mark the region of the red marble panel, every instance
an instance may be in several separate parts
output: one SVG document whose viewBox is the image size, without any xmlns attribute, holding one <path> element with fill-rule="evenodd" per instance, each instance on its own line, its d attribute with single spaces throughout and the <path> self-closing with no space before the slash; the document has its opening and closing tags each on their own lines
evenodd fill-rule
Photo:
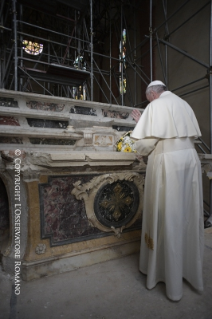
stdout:
<svg viewBox="0 0 212 319">
<path fill-rule="evenodd" d="M 80 180 L 85 183 L 92 179 L 94 175 L 89 176 L 87 175 L 83 176 L 77 175 L 79 176 L 51 177 L 48 184 L 41 184 L 40 187 L 41 219 L 42 238 L 51 237 L 51 245 L 59 245 L 72 242 L 81 241 L 94 238 L 103 232 L 98 229 L 90 226 L 87 217 L 83 200 L 78 200 L 70 193 L 74 187 L 73 185 L 76 181 Z"/>
<path fill-rule="evenodd" d="M 4 125 L 15 126 L 20 126 L 18 119 L 17 119 L 13 117 L 0 116 L 0 125 Z"/>
</svg>

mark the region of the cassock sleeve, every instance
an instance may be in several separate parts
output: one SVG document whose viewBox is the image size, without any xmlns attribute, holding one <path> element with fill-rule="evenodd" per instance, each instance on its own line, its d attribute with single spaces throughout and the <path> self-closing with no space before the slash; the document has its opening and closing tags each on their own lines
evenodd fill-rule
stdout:
<svg viewBox="0 0 212 319">
<path fill-rule="evenodd" d="M 160 139 L 154 138 L 144 138 L 146 139 L 141 139 L 136 141 L 135 144 L 135 150 L 136 150 L 138 155 L 147 156 L 154 149 L 156 145 L 159 140 Z"/>
</svg>

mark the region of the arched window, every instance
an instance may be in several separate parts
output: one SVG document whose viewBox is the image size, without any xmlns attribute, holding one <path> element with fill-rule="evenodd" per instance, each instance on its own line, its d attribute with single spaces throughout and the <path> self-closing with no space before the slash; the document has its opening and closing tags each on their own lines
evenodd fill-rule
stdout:
<svg viewBox="0 0 212 319">
<path fill-rule="evenodd" d="M 40 55 L 38 54 L 42 53 L 43 49 L 43 44 L 41 44 L 34 42 L 26 40 L 23 40 L 23 49 L 24 49 L 26 53 L 33 55 Z"/>
</svg>

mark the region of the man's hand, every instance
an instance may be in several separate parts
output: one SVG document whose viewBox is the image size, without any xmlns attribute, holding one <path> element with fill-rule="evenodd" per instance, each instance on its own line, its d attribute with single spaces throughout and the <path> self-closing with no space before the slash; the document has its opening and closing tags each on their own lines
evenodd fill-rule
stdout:
<svg viewBox="0 0 212 319">
<path fill-rule="evenodd" d="M 136 124 L 139 120 L 141 116 L 141 114 L 139 110 L 135 109 L 134 108 L 131 114 L 131 115 L 136 122 Z"/>
<path fill-rule="evenodd" d="M 138 155 L 136 155 L 136 159 L 139 161 L 142 161 L 143 157 L 144 156 Z"/>
</svg>

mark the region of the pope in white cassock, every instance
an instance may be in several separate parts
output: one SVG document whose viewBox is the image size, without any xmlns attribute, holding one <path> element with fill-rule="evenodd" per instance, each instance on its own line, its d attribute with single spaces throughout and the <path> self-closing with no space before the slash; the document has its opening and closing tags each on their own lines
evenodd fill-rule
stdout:
<svg viewBox="0 0 212 319">
<path fill-rule="evenodd" d="M 159 281 L 165 282 L 167 298 L 176 301 L 181 299 L 183 294 L 182 290 L 183 278 L 187 280 L 196 290 L 203 291 L 202 271 L 204 235 L 202 186 L 201 164 L 194 146 L 194 139 L 201 135 L 195 115 L 188 103 L 166 89 L 165 84 L 160 81 L 152 81 L 147 88 L 146 95 L 149 103 L 141 116 L 139 110 L 133 110 L 132 115 L 137 123 L 131 135 L 136 141 L 137 153 L 144 156 L 148 154 L 148 160 L 145 185 L 140 258 L 139 270 L 148 276 L 146 285 L 148 289 L 154 288 Z"/>
</svg>

